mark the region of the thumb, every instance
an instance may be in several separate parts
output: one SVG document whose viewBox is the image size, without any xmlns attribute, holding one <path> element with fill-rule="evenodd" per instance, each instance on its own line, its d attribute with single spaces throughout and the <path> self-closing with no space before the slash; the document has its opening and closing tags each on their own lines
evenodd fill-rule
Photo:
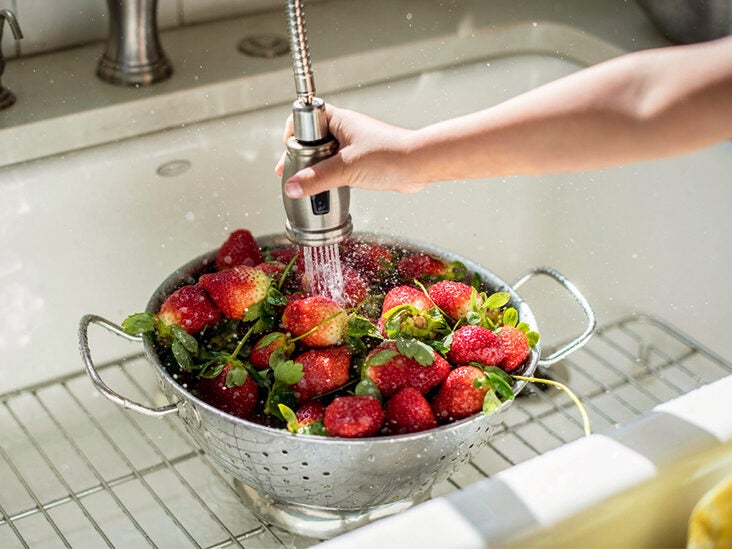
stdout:
<svg viewBox="0 0 732 549">
<path fill-rule="evenodd" d="M 291 198 L 300 198 L 306 196 L 314 195 L 324 191 L 336 188 L 348 184 L 344 175 L 344 165 L 340 153 L 336 155 L 301 170 L 288 179 L 285 184 L 284 189 L 287 196 Z"/>
</svg>

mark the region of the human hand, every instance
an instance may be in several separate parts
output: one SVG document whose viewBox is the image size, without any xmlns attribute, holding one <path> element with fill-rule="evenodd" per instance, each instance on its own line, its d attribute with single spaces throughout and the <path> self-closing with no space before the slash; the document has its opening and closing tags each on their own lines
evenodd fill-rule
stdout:
<svg viewBox="0 0 732 549">
<path fill-rule="evenodd" d="M 393 190 L 406 193 L 418 192 L 426 184 L 417 180 L 415 169 L 410 168 L 409 143 L 412 131 L 392 126 L 356 112 L 327 105 L 326 112 L 330 132 L 340 144 L 336 155 L 304 169 L 293 175 L 285 184 L 284 190 L 289 198 L 297 198 L 312 195 L 341 186 L 346 186 L 374 190 Z M 284 142 L 293 134 L 293 123 L 291 115 L 285 124 Z M 274 169 L 278 176 L 282 176 L 285 154 Z"/>
</svg>

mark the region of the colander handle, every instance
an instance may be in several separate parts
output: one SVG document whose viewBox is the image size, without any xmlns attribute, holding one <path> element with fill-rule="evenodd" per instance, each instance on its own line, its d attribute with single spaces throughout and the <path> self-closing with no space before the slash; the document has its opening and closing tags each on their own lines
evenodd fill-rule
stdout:
<svg viewBox="0 0 732 549">
<path fill-rule="evenodd" d="M 530 279 L 537 275 L 544 275 L 548 276 L 556 281 L 566 289 L 580 306 L 585 314 L 587 321 L 587 325 L 583 333 L 579 336 L 556 350 L 548 356 L 544 358 L 540 358 L 538 362 L 538 366 L 551 366 L 569 355 L 583 346 L 590 338 L 595 330 L 597 321 L 593 310 L 589 303 L 576 286 L 568 279 L 564 275 L 549 267 L 541 266 L 533 269 L 521 275 L 512 283 L 512 287 L 516 290 L 525 284 Z"/>
<path fill-rule="evenodd" d="M 88 341 L 88 329 L 90 324 L 96 324 L 119 336 L 132 341 L 142 341 L 141 336 L 127 334 L 123 328 L 97 315 L 89 314 L 82 317 L 79 327 L 79 338 L 80 350 L 89 376 L 100 393 L 109 400 L 122 407 L 147 416 L 162 417 L 179 411 L 177 405 L 173 404 L 167 406 L 152 408 L 123 397 L 106 385 L 99 374 L 91 356 Z"/>
</svg>

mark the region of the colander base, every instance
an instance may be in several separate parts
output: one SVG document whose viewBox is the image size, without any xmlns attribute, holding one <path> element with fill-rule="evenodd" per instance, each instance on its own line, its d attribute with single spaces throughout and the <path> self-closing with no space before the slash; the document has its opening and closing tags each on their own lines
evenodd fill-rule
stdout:
<svg viewBox="0 0 732 549">
<path fill-rule="evenodd" d="M 400 512 L 429 499 L 429 490 L 398 501 L 356 510 L 345 510 L 310 506 L 276 500 L 255 490 L 241 481 L 234 479 L 236 489 L 246 503 L 260 519 L 270 524 L 302 536 L 320 539 L 329 539 L 374 521 Z"/>
</svg>

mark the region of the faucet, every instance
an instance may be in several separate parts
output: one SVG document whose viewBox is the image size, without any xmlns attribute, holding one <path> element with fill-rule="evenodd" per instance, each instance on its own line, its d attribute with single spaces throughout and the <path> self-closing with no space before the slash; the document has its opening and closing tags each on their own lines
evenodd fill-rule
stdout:
<svg viewBox="0 0 732 549">
<path fill-rule="evenodd" d="M 157 0 L 107 0 L 109 14 L 109 34 L 105 52 L 98 65 L 97 76 L 104 81 L 117 85 L 128 86 L 145 86 L 167 79 L 172 73 L 172 67 L 160 45 L 157 26 Z"/>
<path fill-rule="evenodd" d="M 23 38 L 22 32 L 15 16 L 14 13 L 6 9 L 2 9 L 0 12 L 0 45 L 2 42 L 2 35 L 5 21 L 7 21 L 13 33 L 14 39 L 19 40 Z M 0 110 L 10 107 L 15 101 L 15 96 L 6 88 L 4 88 L 0 81 Z M 1 48 L 0 50 L 0 79 L 4 72 L 5 66 L 5 62 Z"/>
<path fill-rule="evenodd" d="M 294 199 L 287 197 L 284 192 L 284 183 L 298 171 L 336 154 L 338 149 L 338 141 L 329 133 L 324 101 L 316 96 L 302 4 L 302 0 L 286 0 L 291 53 L 293 58 L 295 85 L 297 98 L 292 107 L 294 135 L 287 140 L 284 169 L 282 177 L 284 207 L 287 218 L 285 233 L 289 240 L 301 246 L 325 246 L 338 243 L 349 236 L 353 229 L 349 212 L 350 188 L 345 186 L 309 197 Z"/>
</svg>

